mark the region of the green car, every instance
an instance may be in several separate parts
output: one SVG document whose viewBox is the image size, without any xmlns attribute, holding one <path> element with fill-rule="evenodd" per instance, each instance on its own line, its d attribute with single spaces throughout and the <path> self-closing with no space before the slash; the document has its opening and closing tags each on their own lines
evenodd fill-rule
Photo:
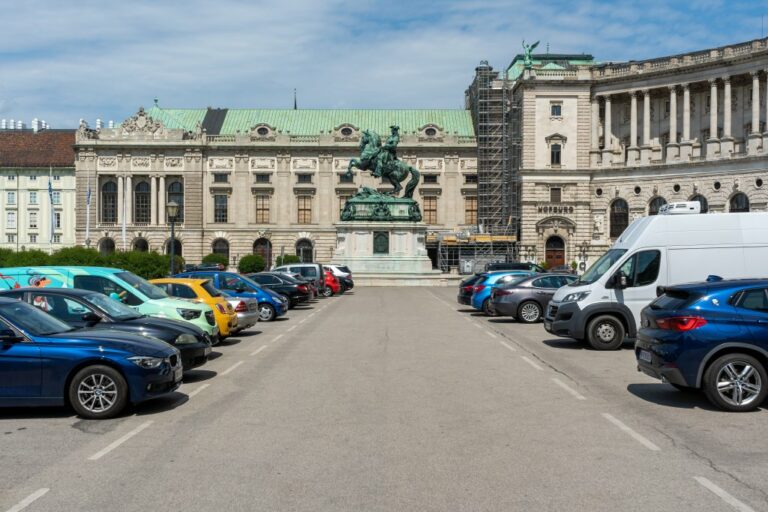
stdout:
<svg viewBox="0 0 768 512">
<path fill-rule="evenodd" d="M 190 322 L 203 330 L 214 340 L 219 336 L 213 310 L 208 305 L 169 297 L 163 290 L 131 272 L 119 269 L 99 267 L 78 267 L 36 266 L 34 267 L 16 267 L 0 268 L 0 289 L 11 289 L 23 287 L 38 287 L 73 288 L 84 289 L 101 293 L 121 301 L 141 313 L 150 316 Z"/>
</svg>

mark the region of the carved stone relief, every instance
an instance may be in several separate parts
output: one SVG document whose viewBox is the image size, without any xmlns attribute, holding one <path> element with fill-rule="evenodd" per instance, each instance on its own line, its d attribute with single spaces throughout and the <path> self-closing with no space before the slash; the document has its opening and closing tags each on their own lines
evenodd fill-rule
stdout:
<svg viewBox="0 0 768 512">
<path fill-rule="evenodd" d="M 439 158 L 425 158 L 423 159 L 418 159 L 417 168 L 422 171 L 437 170 L 443 170 L 443 160 Z"/>
<path fill-rule="evenodd" d="M 143 107 L 140 107 L 139 111 L 133 116 L 125 120 L 121 125 L 122 134 L 148 134 L 159 135 L 165 133 L 165 128 L 162 122 L 154 119 L 146 113 Z"/>
<path fill-rule="evenodd" d="M 293 158 L 292 161 L 292 169 L 316 169 L 318 162 L 317 158 Z"/>
<path fill-rule="evenodd" d="M 460 162 L 460 166 L 461 170 L 477 170 L 477 159 L 461 159 Z"/>
<path fill-rule="evenodd" d="M 113 156 L 99 156 L 97 162 L 97 168 L 100 170 L 107 170 L 116 169 L 118 164 L 117 157 Z"/>
<path fill-rule="evenodd" d="M 208 161 L 208 167 L 210 170 L 225 169 L 232 169 L 234 166 L 234 159 L 230 157 L 211 157 Z"/>
<path fill-rule="evenodd" d="M 183 169 L 183 157 L 166 157 L 164 161 L 164 167 L 167 169 Z"/>
<path fill-rule="evenodd" d="M 151 165 L 151 161 L 149 157 L 135 157 L 131 159 L 131 170 L 142 170 L 149 169 Z"/>
<path fill-rule="evenodd" d="M 254 157 L 250 159 L 250 169 L 255 170 L 274 170 L 276 166 L 276 159 L 268 157 Z"/>
</svg>

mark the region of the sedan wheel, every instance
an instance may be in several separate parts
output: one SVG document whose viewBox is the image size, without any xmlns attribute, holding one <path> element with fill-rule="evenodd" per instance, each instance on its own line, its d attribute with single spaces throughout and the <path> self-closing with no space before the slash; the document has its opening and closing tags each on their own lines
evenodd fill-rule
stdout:
<svg viewBox="0 0 768 512">
<path fill-rule="evenodd" d="M 709 400 L 715 405 L 723 409 L 736 412 L 750 411 L 758 407 L 763 401 L 768 392 L 766 372 L 763 366 L 757 359 L 745 354 L 728 354 L 719 358 L 709 366 L 704 376 L 704 390 Z"/>
<path fill-rule="evenodd" d="M 260 321 L 271 321 L 275 319 L 276 315 L 274 307 L 268 304 L 264 303 L 259 305 L 259 317 Z"/>
<path fill-rule="evenodd" d="M 492 316 L 490 317 L 496 316 L 496 312 L 490 299 L 491 298 L 489 298 L 484 301 L 482 305 L 483 311 L 487 316 Z"/>
<path fill-rule="evenodd" d="M 128 399 L 127 385 L 122 375 L 113 368 L 105 366 L 90 366 L 79 371 L 71 381 L 68 392 L 69 402 L 79 416 L 91 419 L 100 419 L 113 417 L 120 413 L 127 403 Z"/>
<path fill-rule="evenodd" d="M 535 302 L 531 301 L 527 301 L 522 304 L 519 308 L 517 318 L 520 321 L 524 323 L 534 323 L 539 321 L 542 314 L 542 310 L 540 306 Z"/>
<path fill-rule="evenodd" d="M 334 295 L 334 294 L 333 290 L 329 287 L 326 286 L 323 290 L 322 295 L 325 297 L 330 297 Z"/>
</svg>

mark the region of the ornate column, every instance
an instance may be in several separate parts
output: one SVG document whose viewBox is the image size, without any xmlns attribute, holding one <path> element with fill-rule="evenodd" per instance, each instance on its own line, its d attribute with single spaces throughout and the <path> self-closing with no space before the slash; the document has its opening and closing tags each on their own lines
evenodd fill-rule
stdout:
<svg viewBox="0 0 768 512">
<path fill-rule="evenodd" d="M 706 158 L 711 159 L 715 158 L 719 155 L 718 124 L 718 118 L 717 114 L 718 106 L 718 94 L 717 79 L 709 79 L 710 89 L 710 112 L 709 133 L 709 137 L 706 143 Z"/>
<path fill-rule="evenodd" d="M 610 95 L 605 95 L 604 134 L 604 145 L 602 161 L 602 167 L 611 167 L 613 159 L 612 132 L 611 105 L 611 99 Z"/>
<path fill-rule="evenodd" d="M 166 193 L 165 176 L 160 175 L 159 179 L 158 196 L 158 224 L 163 226 L 167 224 L 166 213 L 165 214 Z"/>
<path fill-rule="evenodd" d="M 723 136 L 720 145 L 720 153 L 722 157 L 729 157 L 733 154 L 734 148 L 734 140 L 732 136 L 732 107 L 731 84 L 730 77 L 723 77 L 724 89 L 724 97 Z"/>
<path fill-rule="evenodd" d="M 632 166 L 637 165 L 639 161 L 639 150 L 637 142 L 638 133 L 637 132 L 637 91 L 630 91 L 630 133 L 629 146 L 627 149 L 627 165 Z"/>
<path fill-rule="evenodd" d="M 590 161 L 590 167 L 598 167 L 600 160 L 599 137 L 599 101 L 596 95 L 591 98 L 591 138 Z"/>
<path fill-rule="evenodd" d="M 150 196 L 151 210 L 150 225 L 155 226 L 157 223 L 157 176 L 151 176 L 150 178 L 151 192 Z"/>
<path fill-rule="evenodd" d="M 133 194 L 132 179 L 131 175 L 127 175 L 125 179 L 125 189 L 126 187 L 125 196 L 125 210 L 126 224 L 132 224 L 132 204 Z"/>
<path fill-rule="evenodd" d="M 679 157 L 679 148 L 677 134 L 677 85 L 669 86 L 670 96 L 669 136 L 669 139 L 666 150 L 666 162 L 678 161 Z"/>
<path fill-rule="evenodd" d="M 117 176 L 117 219 L 118 224 L 122 224 L 124 205 L 124 180 L 122 175 Z"/>
<path fill-rule="evenodd" d="M 763 133 L 762 150 L 763 154 L 766 154 L 768 151 L 768 69 L 765 69 L 766 76 L 767 80 L 766 79 L 765 96 L 765 116 L 766 126 L 765 130 L 767 130 Z"/>
<path fill-rule="evenodd" d="M 749 155 L 756 155 L 761 145 L 762 139 L 760 132 L 760 86 L 759 71 L 754 71 L 750 73 L 752 78 L 752 93 L 751 100 L 752 104 L 751 119 L 751 127 L 749 135 L 747 137 L 747 151 Z"/>
<path fill-rule="evenodd" d="M 683 92 L 683 128 L 682 139 L 680 143 L 680 160 L 685 161 L 689 160 L 692 152 L 692 142 L 690 136 L 690 85 L 687 83 L 682 84 Z"/>
<path fill-rule="evenodd" d="M 647 88 L 642 91 L 643 95 L 643 137 L 640 156 L 641 164 L 647 165 L 650 163 L 652 154 L 651 142 L 651 138 L 650 99 L 650 92 Z"/>
</svg>

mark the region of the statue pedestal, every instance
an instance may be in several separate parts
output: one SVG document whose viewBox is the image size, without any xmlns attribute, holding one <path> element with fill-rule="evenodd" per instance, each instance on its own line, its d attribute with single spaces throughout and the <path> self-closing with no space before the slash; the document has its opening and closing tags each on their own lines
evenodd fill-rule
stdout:
<svg viewBox="0 0 768 512">
<path fill-rule="evenodd" d="M 437 270 L 433 269 L 425 245 L 427 226 L 422 222 L 386 221 L 343 221 L 335 224 L 337 232 L 337 244 L 331 263 L 347 266 L 351 269 L 356 286 L 445 286 L 452 285 L 457 281 Z"/>
</svg>

